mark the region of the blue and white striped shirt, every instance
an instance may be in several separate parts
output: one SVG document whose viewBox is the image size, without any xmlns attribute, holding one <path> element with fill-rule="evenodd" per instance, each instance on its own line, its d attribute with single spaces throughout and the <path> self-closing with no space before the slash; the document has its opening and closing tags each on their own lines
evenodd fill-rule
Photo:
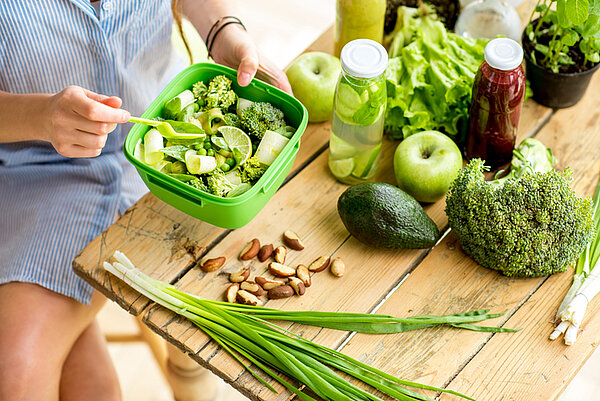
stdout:
<svg viewBox="0 0 600 401">
<path fill-rule="evenodd" d="M 88 0 L 0 0 L 0 90 L 13 93 L 56 93 L 70 85 L 77 85 L 101 94 L 121 96 L 124 108 L 139 116 L 164 87 L 186 65 L 171 45 L 172 15 L 169 0 L 101 0 L 99 16 Z M 147 190 L 130 164 L 126 162 L 121 151 L 129 125 L 121 125 L 109 136 L 101 157 L 86 159 L 68 159 L 58 154 L 50 144 L 39 141 L 0 144 L 0 284 L 12 281 L 32 282 L 87 303 L 93 290 L 73 273 L 70 263 L 77 253 L 112 222 L 117 212 L 122 212 Z M 31 117 L 35 118 L 36 111 L 31 109 Z"/>
</svg>

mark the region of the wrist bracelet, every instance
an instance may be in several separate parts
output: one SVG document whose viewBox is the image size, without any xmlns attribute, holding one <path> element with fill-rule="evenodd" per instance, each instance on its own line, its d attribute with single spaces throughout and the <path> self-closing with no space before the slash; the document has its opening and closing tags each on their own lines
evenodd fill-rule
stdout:
<svg viewBox="0 0 600 401">
<path fill-rule="evenodd" d="M 233 24 L 237 24 L 241 25 L 243 29 L 247 31 L 246 27 L 244 25 L 238 17 L 232 16 L 224 16 L 217 20 L 211 27 L 208 33 L 206 40 L 208 54 L 211 58 L 211 51 L 215 40 L 219 33 L 228 25 Z M 232 19 L 222 24 L 220 23 L 227 19 Z M 214 30 L 218 25 L 218 29 Z"/>
</svg>

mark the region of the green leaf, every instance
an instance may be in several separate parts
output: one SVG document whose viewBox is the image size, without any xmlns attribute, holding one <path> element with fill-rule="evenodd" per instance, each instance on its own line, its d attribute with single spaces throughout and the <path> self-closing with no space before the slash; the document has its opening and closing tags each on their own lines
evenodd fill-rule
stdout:
<svg viewBox="0 0 600 401">
<path fill-rule="evenodd" d="M 166 155 L 174 158 L 180 161 L 185 162 L 185 152 L 190 151 L 190 147 L 182 145 L 176 145 L 172 146 L 166 147 L 160 150 Z"/>
<path fill-rule="evenodd" d="M 548 46 L 540 44 L 536 44 L 535 46 L 535 50 L 536 50 L 544 55 L 544 56 L 548 56 L 550 50 L 549 50 Z"/>
<path fill-rule="evenodd" d="M 557 0 L 556 11 L 557 19 L 558 23 L 562 28 L 566 28 L 571 26 L 571 23 L 568 17 L 566 10 L 566 0 Z"/>
<path fill-rule="evenodd" d="M 584 23 L 588 15 L 589 7 L 589 0 L 565 0 L 565 12 L 568 19 L 572 25 L 580 25 Z M 558 3 L 563 0 L 559 0 L 557 4 L 557 13 L 558 11 Z"/>
<path fill-rule="evenodd" d="M 582 38 L 586 39 L 594 37 L 600 33 L 600 16 L 598 15 L 590 14 L 588 18 L 584 24 L 582 32 Z"/>
</svg>

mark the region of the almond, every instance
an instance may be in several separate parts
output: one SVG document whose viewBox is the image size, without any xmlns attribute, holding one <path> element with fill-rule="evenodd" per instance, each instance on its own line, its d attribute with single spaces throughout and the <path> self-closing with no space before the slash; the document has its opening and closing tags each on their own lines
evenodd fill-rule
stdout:
<svg viewBox="0 0 600 401">
<path fill-rule="evenodd" d="M 306 266 L 302 264 L 299 264 L 296 271 L 296 276 L 302 281 L 307 288 L 311 286 L 311 277 L 310 272 Z"/>
<path fill-rule="evenodd" d="M 292 268 L 292 267 L 275 262 L 271 262 L 269 265 L 269 271 L 274 275 L 278 277 L 284 278 L 292 276 L 296 274 L 296 269 Z"/>
<path fill-rule="evenodd" d="M 285 262 L 286 257 L 287 253 L 287 249 L 283 246 L 279 246 L 275 249 L 274 253 L 274 257 L 275 261 L 281 264 L 284 264 Z"/>
<path fill-rule="evenodd" d="M 261 263 L 262 262 L 266 261 L 272 254 L 274 249 L 272 244 L 266 244 L 268 245 L 263 245 L 260 249 L 258 255 L 258 259 Z"/>
<path fill-rule="evenodd" d="M 299 278 L 295 277 L 291 277 L 287 280 L 289 280 L 288 284 L 293 288 L 295 293 L 298 295 L 304 295 L 306 289 L 304 283 Z"/>
<path fill-rule="evenodd" d="M 290 230 L 286 230 L 283 235 L 283 240 L 284 244 L 288 246 L 290 248 L 296 250 L 302 250 L 304 249 L 304 245 L 297 234 L 294 232 Z"/>
<path fill-rule="evenodd" d="M 226 258 L 224 257 L 218 257 L 216 258 L 208 259 L 201 264 L 200 268 L 205 272 L 211 272 L 216 270 L 220 268 L 225 264 Z"/>
<path fill-rule="evenodd" d="M 264 294 L 264 290 L 260 285 L 255 282 L 251 281 L 245 281 L 240 284 L 240 289 L 247 291 L 254 295 L 258 296 L 262 296 Z"/>
<path fill-rule="evenodd" d="M 270 289 L 267 294 L 267 295 L 269 299 L 278 299 L 290 297 L 294 294 L 294 289 L 289 285 L 282 285 L 284 286 L 280 286 Z"/>
<path fill-rule="evenodd" d="M 341 277 L 344 275 L 345 271 L 345 264 L 342 259 L 338 257 L 338 258 L 334 259 L 332 263 L 331 262 L 330 270 L 333 275 L 337 277 Z"/>
<path fill-rule="evenodd" d="M 263 289 L 268 291 L 269 290 L 275 287 L 284 285 L 285 283 L 281 281 L 277 280 L 273 280 L 268 278 L 260 276 L 255 278 L 256 283 L 257 283 L 264 288 Z"/>
<path fill-rule="evenodd" d="M 225 293 L 225 295 L 227 302 L 234 303 L 236 302 L 236 299 L 237 293 L 240 287 L 238 283 L 235 283 L 230 285 L 227 289 Z"/>
<path fill-rule="evenodd" d="M 322 271 L 328 267 L 330 260 L 330 258 L 325 256 L 321 256 L 316 259 L 308 266 L 308 270 L 312 272 L 318 272 Z"/>
<path fill-rule="evenodd" d="M 240 256 L 239 256 L 241 260 L 249 260 L 255 257 L 259 252 L 261 245 L 260 247 L 260 242 L 256 237 L 246 244 L 246 245 L 240 253 Z"/>
<path fill-rule="evenodd" d="M 245 290 L 238 290 L 236 298 L 237 302 L 247 305 L 260 306 L 263 302 L 256 296 Z"/>
<path fill-rule="evenodd" d="M 229 279 L 231 282 L 238 283 L 242 282 L 248 279 L 248 278 L 250 274 L 250 268 L 245 268 L 247 269 L 242 269 L 230 274 Z"/>
</svg>

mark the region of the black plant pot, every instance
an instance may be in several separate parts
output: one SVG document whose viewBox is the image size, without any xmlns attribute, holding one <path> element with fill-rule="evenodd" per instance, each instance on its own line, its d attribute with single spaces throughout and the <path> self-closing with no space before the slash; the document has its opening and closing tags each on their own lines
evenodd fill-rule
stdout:
<svg viewBox="0 0 600 401">
<path fill-rule="evenodd" d="M 600 67 L 600 63 L 587 70 L 577 73 L 555 73 L 540 66 L 534 63 L 531 59 L 528 51 L 524 51 L 524 55 L 526 67 L 526 75 L 533 92 L 533 99 L 542 105 L 553 108 L 567 108 L 573 106 L 582 98 L 585 93 L 593 73 Z M 522 37 L 522 43 L 529 42 L 524 30 Z"/>
</svg>

